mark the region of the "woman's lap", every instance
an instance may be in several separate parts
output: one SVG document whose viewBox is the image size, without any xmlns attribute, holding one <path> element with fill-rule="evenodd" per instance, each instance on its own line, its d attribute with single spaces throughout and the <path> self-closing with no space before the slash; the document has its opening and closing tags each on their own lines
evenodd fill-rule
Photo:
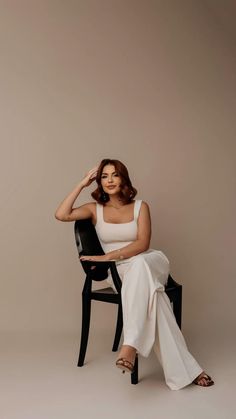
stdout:
<svg viewBox="0 0 236 419">
<path fill-rule="evenodd" d="M 148 276 L 149 280 L 151 279 L 156 286 L 161 285 L 165 285 L 168 279 L 170 268 L 169 260 L 167 258 L 165 254 L 161 251 L 153 249 L 150 249 L 146 251 L 127 259 L 123 260 L 116 263 L 117 270 L 122 281 L 132 280 L 133 276 L 134 278 L 140 277 L 144 280 L 143 276 Z M 107 277 L 107 281 L 114 289 L 112 278 L 110 273 L 108 279 Z"/>
</svg>

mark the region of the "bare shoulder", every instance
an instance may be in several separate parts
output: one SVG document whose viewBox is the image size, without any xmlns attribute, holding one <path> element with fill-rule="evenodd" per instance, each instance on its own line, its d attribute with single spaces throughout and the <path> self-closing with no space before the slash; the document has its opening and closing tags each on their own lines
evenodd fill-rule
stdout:
<svg viewBox="0 0 236 419">
<path fill-rule="evenodd" d="M 71 214 L 62 220 L 63 221 L 73 221 L 80 220 L 88 218 L 90 218 L 94 219 L 96 216 L 96 203 L 94 202 L 90 202 L 84 204 L 79 207 L 75 208 L 72 209 Z"/>
<path fill-rule="evenodd" d="M 96 202 L 92 201 L 94 202 L 89 202 L 81 206 L 82 207 L 86 208 L 94 215 L 96 212 Z"/>
<path fill-rule="evenodd" d="M 151 231 L 151 219 L 150 215 L 149 206 L 147 202 L 142 200 L 138 219 L 138 239 L 142 240 L 145 244 L 145 248 L 148 249 L 150 243 Z"/>
<path fill-rule="evenodd" d="M 149 206 L 147 202 L 143 200 L 142 199 L 141 207 L 145 208 L 149 208 Z"/>
<path fill-rule="evenodd" d="M 150 210 L 149 206 L 147 202 L 142 200 L 140 210 L 141 211 L 144 213 L 149 213 L 150 211 Z"/>
<path fill-rule="evenodd" d="M 95 226 L 97 217 L 96 210 L 96 204 L 98 204 L 94 201 L 92 202 L 87 203 L 87 207 L 90 211 L 93 224 L 94 224 Z"/>
<path fill-rule="evenodd" d="M 92 209 L 96 208 L 96 203 L 94 200 L 93 202 L 89 202 L 83 205 L 88 205 L 86 206 L 90 207 L 90 209 Z"/>
<path fill-rule="evenodd" d="M 142 200 L 139 213 L 138 221 L 141 222 L 150 222 L 150 211 L 149 206 L 147 202 Z"/>
</svg>

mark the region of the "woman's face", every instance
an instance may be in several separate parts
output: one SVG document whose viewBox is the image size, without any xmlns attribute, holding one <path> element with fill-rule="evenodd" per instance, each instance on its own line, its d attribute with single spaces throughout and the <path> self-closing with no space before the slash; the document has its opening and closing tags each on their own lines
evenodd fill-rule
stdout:
<svg viewBox="0 0 236 419">
<path fill-rule="evenodd" d="M 107 164 L 109 165 L 105 165 L 102 171 L 101 178 L 101 184 L 104 191 L 106 193 L 110 195 L 114 195 L 120 192 L 121 179 L 119 175 L 116 171 L 115 166 L 113 165 Z"/>
</svg>

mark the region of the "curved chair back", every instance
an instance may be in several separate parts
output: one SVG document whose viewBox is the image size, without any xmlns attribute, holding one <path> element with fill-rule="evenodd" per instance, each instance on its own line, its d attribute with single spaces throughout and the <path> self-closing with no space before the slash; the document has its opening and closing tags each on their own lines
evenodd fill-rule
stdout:
<svg viewBox="0 0 236 419">
<path fill-rule="evenodd" d="M 76 220 L 74 226 L 75 239 L 79 256 L 84 255 L 104 255 L 104 252 L 102 248 L 99 240 L 94 226 L 91 219 Z M 86 263 L 86 261 L 80 261 L 85 272 L 85 273 L 90 275 L 91 279 L 98 281 L 106 279 L 108 275 L 108 271 L 109 265 L 105 262 L 96 263 L 96 267 L 93 269 L 91 269 L 91 263 Z"/>
</svg>

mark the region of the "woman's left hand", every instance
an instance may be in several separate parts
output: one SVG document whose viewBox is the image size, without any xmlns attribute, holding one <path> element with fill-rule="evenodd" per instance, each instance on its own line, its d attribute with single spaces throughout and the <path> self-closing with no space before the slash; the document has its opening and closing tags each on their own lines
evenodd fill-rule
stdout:
<svg viewBox="0 0 236 419">
<path fill-rule="evenodd" d="M 104 255 L 90 256 L 86 256 L 84 255 L 80 257 L 80 260 L 85 261 L 103 262 L 108 262 L 109 260 L 108 256 L 106 254 Z"/>
</svg>

